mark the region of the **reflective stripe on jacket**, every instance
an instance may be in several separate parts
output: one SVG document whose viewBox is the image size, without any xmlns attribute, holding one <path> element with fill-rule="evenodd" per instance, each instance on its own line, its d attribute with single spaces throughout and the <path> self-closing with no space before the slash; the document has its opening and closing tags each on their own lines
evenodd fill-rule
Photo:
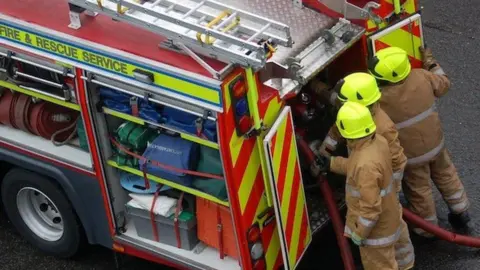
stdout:
<svg viewBox="0 0 480 270">
<path fill-rule="evenodd" d="M 429 161 L 440 153 L 444 146 L 444 137 L 440 121 L 435 104 L 436 99 L 441 97 L 447 93 L 450 87 L 450 81 L 446 76 L 437 74 L 421 69 L 413 69 L 410 74 L 404 82 L 398 84 L 382 87 L 382 96 L 380 100 L 381 107 L 396 125 L 399 133 L 399 139 L 401 144 L 408 159 L 408 165 L 420 164 Z"/>
<path fill-rule="evenodd" d="M 345 235 L 349 237 L 352 232 L 354 232 L 365 240 L 363 244 L 368 245 L 381 246 L 390 244 L 398 239 L 397 235 L 400 227 L 400 214 L 396 194 L 392 177 L 391 156 L 388 144 L 385 138 L 378 134 L 362 139 L 348 142 L 348 146 L 351 151 L 349 158 L 337 157 L 332 158 L 330 168 L 332 172 L 346 175 L 347 179 L 346 186 L 346 201 L 348 209 L 347 213 L 346 228 Z"/>
<path fill-rule="evenodd" d="M 394 172 L 393 179 L 400 182 L 403 178 L 403 172 L 405 167 L 407 163 L 407 158 L 404 152 L 404 148 L 400 145 L 399 136 L 396 128 L 394 123 L 384 111 L 383 111 L 378 103 L 374 104 L 372 109 L 372 113 L 375 123 L 377 127 L 376 133 L 381 135 L 387 140 L 390 151 L 392 158 L 392 168 Z M 328 134 L 324 141 L 324 142 L 329 144 L 334 150 L 339 142 L 344 143 L 345 139 L 341 136 L 335 123 L 330 129 Z M 401 187 L 400 183 L 397 183 L 397 192 L 399 192 Z"/>
</svg>

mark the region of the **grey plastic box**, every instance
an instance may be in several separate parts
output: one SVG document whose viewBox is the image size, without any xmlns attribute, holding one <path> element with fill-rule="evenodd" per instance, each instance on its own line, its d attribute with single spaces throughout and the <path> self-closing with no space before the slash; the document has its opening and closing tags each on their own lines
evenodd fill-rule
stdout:
<svg viewBox="0 0 480 270">
<path fill-rule="evenodd" d="M 155 241 L 152 225 L 150 218 L 150 212 L 146 210 L 133 207 L 127 203 L 125 206 L 127 215 L 133 222 L 136 228 L 137 234 L 140 237 Z M 177 241 L 175 232 L 173 216 L 168 218 L 160 215 L 155 215 L 155 223 L 157 227 L 159 242 L 165 244 L 172 246 L 177 247 Z M 197 245 L 199 241 L 197 237 L 197 224 L 195 216 L 187 221 L 181 221 L 179 218 L 179 224 L 181 243 L 181 248 L 187 250 L 192 250 Z"/>
</svg>

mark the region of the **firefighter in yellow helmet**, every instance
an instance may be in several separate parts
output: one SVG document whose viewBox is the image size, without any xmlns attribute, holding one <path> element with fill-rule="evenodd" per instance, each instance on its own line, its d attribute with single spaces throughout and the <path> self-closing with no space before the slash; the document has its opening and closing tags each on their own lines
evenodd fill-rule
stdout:
<svg viewBox="0 0 480 270">
<path fill-rule="evenodd" d="M 403 177 L 403 172 L 407 162 L 407 158 L 404 154 L 403 149 L 398 138 L 398 133 L 394 124 L 385 112 L 381 108 L 378 102 L 381 98 L 381 94 L 375 78 L 371 74 L 358 72 L 348 75 L 337 84 L 338 94 L 336 95 L 338 103 L 342 104 L 347 101 L 351 101 L 359 103 L 365 106 L 369 107 L 377 127 L 377 133 L 386 138 L 392 155 L 392 166 L 394 173 L 394 178 L 398 184 L 397 192 L 401 190 L 401 181 Z M 338 145 L 345 142 L 334 124 L 318 150 L 320 154 L 327 157 L 331 157 L 331 152 L 335 151 Z"/>
<path fill-rule="evenodd" d="M 382 86 L 382 95 L 380 102 L 382 108 L 394 122 L 399 133 L 400 142 L 408 159 L 403 182 L 405 195 L 409 203 L 409 208 L 415 213 L 432 223 L 437 224 L 437 218 L 435 204 L 432 194 L 431 179 L 440 191 L 450 210 L 449 221 L 455 229 L 467 229 L 470 218 L 468 212 L 469 202 L 462 183 L 458 175 L 455 167 L 445 146 L 444 136 L 438 113 L 435 106 L 435 101 L 447 93 L 450 87 L 450 82 L 444 71 L 433 57 L 430 49 L 421 49 L 423 60 L 423 69 L 412 69 L 406 52 L 399 48 L 391 47 L 377 52 L 376 56 L 369 60 L 369 71 L 379 82 Z M 414 228 L 414 232 L 426 237 L 434 237 L 420 228 Z"/>
<path fill-rule="evenodd" d="M 345 236 L 350 238 L 359 247 L 363 266 L 367 270 L 381 270 L 399 269 L 395 255 L 395 246 L 401 234 L 401 218 L 398 206 L 398 201 L 395 190 L 395 185 L 392 179 L 392 169 L 391 156 L 388 144 L 385 138 L 375 132 L 377 127 L 368 108 L 358 103 L 348 101 L 338 110 L 336 124 L 342 137 L 346 139 L 350 154 L 349 158 L 337 157 L 326 158 L 321 156 L 319 164 L 325 164 L 321 168 L 326 168 L 335 173 L 346 175 L 346 194 L 347 214 L 345 230 Z"/>
<path fill-rule="evenodd" d="M 396 191 L 400 192 L 404 169 L 407 162 L 407 157 L 403 154 L 403 149 L 398 139 L 398 133 L 394 124 L 385 112 L 380 107 L 378 100 L 382 97 L 375 78 L 371 75 L 367 73 L 353 73 L 346 77 L 337 84 L 338 93 L 337 95 L 338 103 L 342 104 L 347 101 L 352 101 L 368 107 L 373 117 L 376 127 L 376 132 L 387 140 L 392 159 L 393 179 L 396 185 Z M 414 266 L 414 249 L 411 242 L 407 224 L 401 218 L 401 235 L 399 240 L 395 246 L 397 262 L 400 270 L 409 269 Z M 333 125 L 330 130 L 327 136 L 321 145 L 318 154 L 328 157 L 332 156 L 328 151 L 334 151 L 338 145 L 346 141 L 341 135 L 336 125 Z M 402 214 L 402 207 L 399 201 L 398 203 L 400 218 Z"/>
</svg>

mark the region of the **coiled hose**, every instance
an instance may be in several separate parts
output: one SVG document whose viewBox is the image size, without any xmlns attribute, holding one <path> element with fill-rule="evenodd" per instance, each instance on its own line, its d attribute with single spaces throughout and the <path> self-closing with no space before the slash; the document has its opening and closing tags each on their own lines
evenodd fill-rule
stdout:
<svg viewBox="0 0 480 270">
<path fill-rule="evenodd" d="M 353 258 L 348 241 L 346 237 L 344 237 L 344 225 L 338 208 L 333 195 L 333 191 L 331 190 L 330 186 L 323 175 L 318 176 L 318 181 L 320 184 L 320 188 L 328 210 L 332 223 L 341 255 L 344 267 L 344 269 L 348 270 L 352 270 L 356 269 Z M 304 154 L 310 164 L 314 162 L 315 158 L 314 154 L 310 148 L 307 142 L 301 138 L 297 138 L 299 148 Z"/>
</svg>

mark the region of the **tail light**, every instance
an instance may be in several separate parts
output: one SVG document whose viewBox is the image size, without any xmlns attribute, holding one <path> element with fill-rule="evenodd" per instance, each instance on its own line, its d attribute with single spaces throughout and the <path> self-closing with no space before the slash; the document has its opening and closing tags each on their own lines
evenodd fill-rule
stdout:
<svg viewBox="0 0 480 270">
<path fill-rule="evenodd" d="M 232 80 L 228 86 L 228 89 L 230 93 L 231 99 L 232 108 L 234 108 L 234 118 L 235 122 L 236 132 L 239 137 L 243 136 L 251 131 L 253 127 L 253 120 L 250 114 L 248 101 L 247 96 L 248 88 L 244 74 L 239 74 L 236 78 Z"/>
<path fill-rule="evenodd" d="M 258 223 L 253 224 L 247 232 L 247 239 L 249 247 L 252 264 L 252 268 L 255 270 L 265 270 L 266 268 L 265 253 L 261 236 L 261 232 Z"/>
</svg>

